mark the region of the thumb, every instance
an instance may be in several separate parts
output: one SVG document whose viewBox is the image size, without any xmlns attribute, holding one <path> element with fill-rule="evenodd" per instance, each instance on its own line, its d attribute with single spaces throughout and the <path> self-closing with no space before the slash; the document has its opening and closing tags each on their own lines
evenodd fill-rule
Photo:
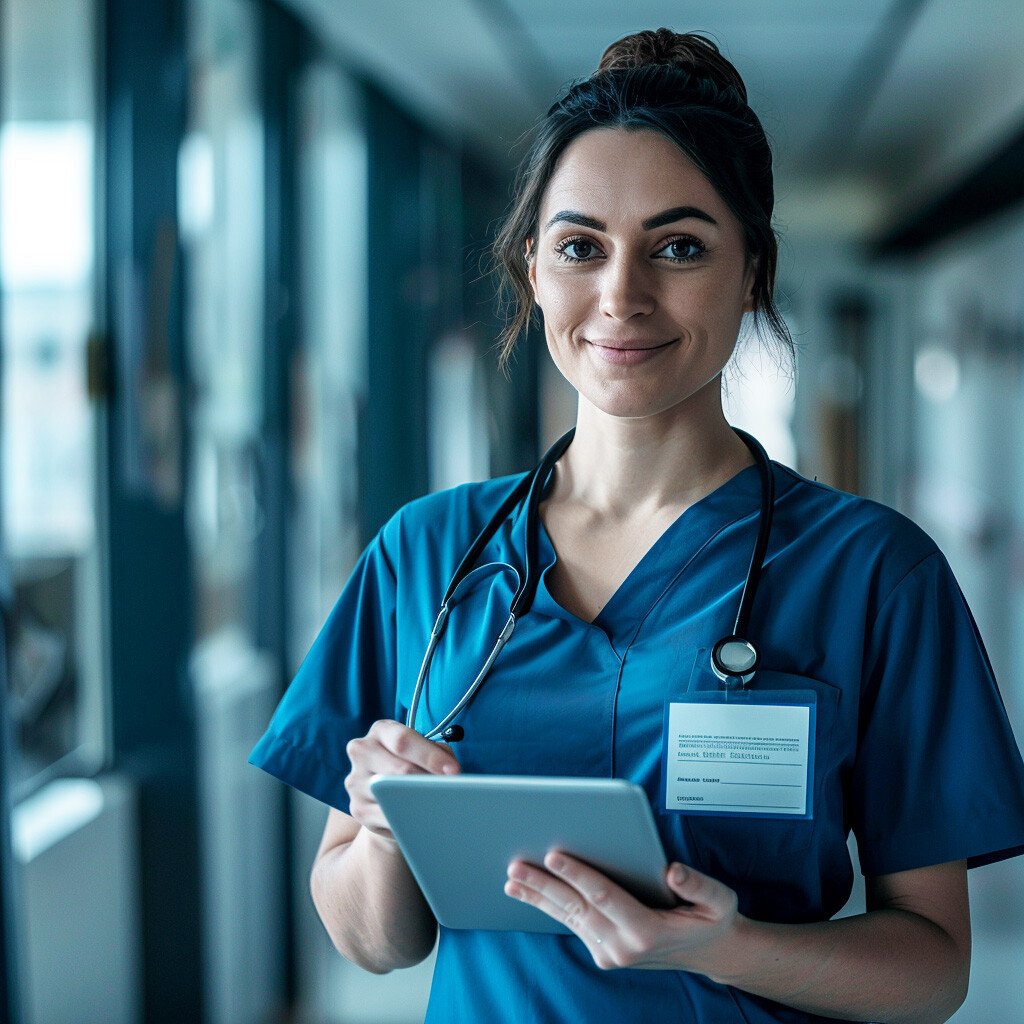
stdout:
<svg viewBox="0 0 1024 1024">
<path fill-rule="evenodd" d="M 451 745 L 442 741 L 435 741 L 437 746 L 438 746 L 449 754 L 457 767 L 461 767 Z"/>
<path fill-rule="evenodd" d="M 670 865 L 667 874 L 667 882 L 672 891 L 682 900 L 693 906 L 709 909 L 714 912 L 727 912 L 731 901 L 735 901 L 735 893 L 722 883 L 688 866 L 677 862 Z"/>
</svg>

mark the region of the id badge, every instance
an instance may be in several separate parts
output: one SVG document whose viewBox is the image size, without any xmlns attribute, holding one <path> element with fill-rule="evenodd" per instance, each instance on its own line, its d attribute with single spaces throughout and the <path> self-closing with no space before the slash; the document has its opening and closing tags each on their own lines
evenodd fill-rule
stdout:
<svg viewBox="0 0 1024 1024">
<path fill-rule="evenodd" d="M 817 694 L 812 690 L 726 690 L 697 692 L 681 696 L 665 707 L 662 767 L 662 805 L 665 811 L 694 815 L 803 819 L 813 818 L 813 771 L 816 704 Z"/>
</svg>

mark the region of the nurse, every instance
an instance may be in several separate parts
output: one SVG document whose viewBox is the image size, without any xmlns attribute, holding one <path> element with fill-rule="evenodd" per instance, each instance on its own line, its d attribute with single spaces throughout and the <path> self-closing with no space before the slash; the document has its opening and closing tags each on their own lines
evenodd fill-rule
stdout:
<svg viewBox="0 0 1024 1024">
<path fill-rule="evenodd" d="M 792 344 L 772 299 L 776 260 L 770 150 L 736 71 L 705 38 L 661 29 L 628 36 L 609 47 L 594 75 L 573 85 L 544 118 L 495 251 L 518 308 L 503 339 L 505 359 L 537 305 L 551 358 L 579 395 L 575 434 L 541 485 L 534 587 L 528 609 L 458 721 L 461 738 L 450 745 L 423 738 L 459 701 L 491 650 L 526 571 L 526 503 L 501 507 L 526 474 L 468 484 L 418 499 L 398 510 L 368 546 L 249 761 L 331 807 L 310 880 L 314 903 L 337 949 L 367 970 L 384 973 L 427 957 L 439 930 L 368 788 L 373 773 L 471 772 L 628 778 L 646 789 L 670 864 L 666 879 L 680 899 L 674 910 L 651 910 L 564 851 L 537 865 L 510 863 L 506 892 L 569 926 L 570 935 L 441 930 L 427 1021 L 558 1022 L 577 1020 L 707 1022 L 946 1021 L 965 998 L 971 955 L 966 869 L 1024 853 L 1024 767 L 974 621 L 943 554 L 920 528 L 888 507 L 826 487 L 772 461 L 773 524 L 748 628 L 761 656 L 749 690 L 766 716 L 804 707 L 797 756 L 806 768 L 795 813 L 753 803 L 746 812 L 695 813 L 672 802 L 689 782 L 669 768 L 674 709 L 721 707 L 723 684 L 711 666 L 710 648 L 732 632 L 759 522 L 763 480 L 751 449 L 724 419 L 720 381 L 747 313 L 784 347 Z M 498 523 L 455 596 L 410 728 L 406 721 L 434 621 L 456 568 L 496 512 Z M 867 912 L 832 921 L 851 893 L 853 873 L 846 840 L 854 831 L 867 887 Z"/>
</svg>

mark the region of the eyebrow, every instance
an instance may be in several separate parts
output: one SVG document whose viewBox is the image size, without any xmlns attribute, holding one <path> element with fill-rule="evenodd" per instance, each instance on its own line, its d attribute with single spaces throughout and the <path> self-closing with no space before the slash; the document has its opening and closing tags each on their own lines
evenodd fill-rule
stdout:
<svg viewBox="0 0 1024 1024">
<path fill-rule="evenodd" d="M 691 206 L 681 206 L 668 209 L 641 222 L 643 229 L 647 231 L 688 218 L 695 218 L 717 226 L 717 222 L 710 214 L 699 208 Z M 546 224 L 544 230 L 548 230 L 558 222 L 570 223 L 600 231 L 605 231 L 607 226 L 604 222 L 573 210 L 564 210 L 555 214 Z"/>
</svg>

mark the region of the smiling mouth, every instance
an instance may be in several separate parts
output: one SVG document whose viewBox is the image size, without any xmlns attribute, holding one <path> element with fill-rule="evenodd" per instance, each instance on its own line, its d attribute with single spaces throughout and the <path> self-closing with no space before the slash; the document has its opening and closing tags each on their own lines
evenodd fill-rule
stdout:
<svg viewBox="0 0 1024 1024">
<path fill-rule="evenodd" d="M 669 346 L 679 339 L 671 339 L 659 345 L 651 346 L 609 346 L 588 340 L 588 343 L 596 347 L 605 349 L 611 351 L 653 351 Z"/>
</svg>

